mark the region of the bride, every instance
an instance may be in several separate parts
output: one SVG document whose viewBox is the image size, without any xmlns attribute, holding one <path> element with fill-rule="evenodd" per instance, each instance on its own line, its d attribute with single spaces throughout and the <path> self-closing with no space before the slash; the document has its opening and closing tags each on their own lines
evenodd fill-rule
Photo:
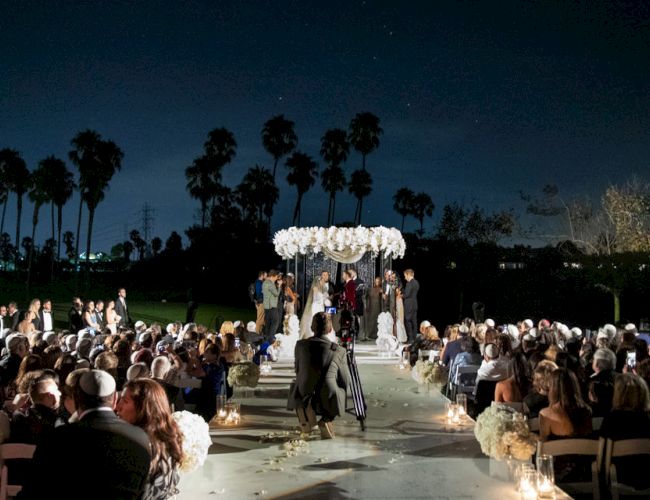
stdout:
<svg viewBox="0 0 650 500">
<path fill-rule="evenodd" d="M 311 329 L 312 319 L 315 314 L 325 311 L 325 307 L 329 307 L 331 303 L 329 296 L 328 274 L 324 271 L 317 280 L 316 278 L 312 283 L 304 309 L 300 323 L 300 338 L 303 339 L 313 336 Z"/>
</svg>

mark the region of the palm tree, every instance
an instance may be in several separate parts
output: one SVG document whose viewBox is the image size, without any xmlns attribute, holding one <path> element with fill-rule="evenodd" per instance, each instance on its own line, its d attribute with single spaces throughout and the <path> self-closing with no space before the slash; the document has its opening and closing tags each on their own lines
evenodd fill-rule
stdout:
<svg viewBox="0 0 650 500">
<path fill-rule="evenodd" d="M 134 244 L 130 241 L 128 240 L 123 243 L 123 251 L 125 260 L 128 262 L 130 261 L 130 257 L 134 249 Z"/>
<path fill-rule="evenodd" d="M 425 216 L 431 217 L 433 213 L 435 207 L 431 198 L 427 193 L 422 192 L 416 195 L 413 200 L 413 208 L 412 213 L 416 219 L 420 222 L 420 228 L 419 232 L 421 236 L 424 231 L 423 227 L 423 223 Z"/>
<path fill-rule="evenodd" d="M 146 243 L 139 233 L 139 231 L 134 229 L 130 231 L 129 236 L 134 248 L 138 250 L 138 259 L 141 260 L 143 259 L 146 248 Z"/>
<path fill-rule="evenodd" d="M 73 231 L 66 231 L 63 236 L 63 241 L 65 245 L 66 249 L 66 255 L 69 260 L 75 259 L 76 264 L 76 255 L 78 255 L 78 251 L 75 255 L 75 242 L 74 238 L 75 238 Z"/>
<path fill-rule="evenodd" d="M 0 202 L 3 206 L 1 219 L 0 224 L 0 235 L 4 233 L 4 228 L 6 211 L 8 199 L 10 188 L 7 181 L 7 166 L 5 161 L 5 157 L 10 150 L 8 149 L 4 149 L 0 151 Z"/>
<path fill-rule="evenodd" d="M 272 175 L 275 181 L 277 166 L 280 159 L 293 151 L 297 144 L 298 140 L 294 129 L 295 125 L 294 121 L 286 120 L 283 114 L 273 117 L 265 123 L 261 132 L 263 145 L 267 152 L 272 155 L 274 162 Z"/>
<path fill-rule="evenodd" d="M 51 201 L 51 191 L 52 181 L 48 167 L 53 157 L 48 158 L 50 159 L 41 160 L 31 176 L 32 180 L 28 195 L 33 204 L 32 230 L 31 237 L 32 244 L 30 248 L 28 260 L 27 290 L 30 284 L 34 250 L 35 234 L 39 219 L 39 213 L 42 205 Z"/>
<path fill-rule="evenodd" d="M 86 246 L 86 268 L 89 272 L 93 224 L 95 212 L 98 205 L 104 198 L 106 189 L 116 171 L 121 169 L 121 163 L 124 155 L 120 148 L 111 140 L 102 140 L 99 133 L 89 130 L 77 134 L 72 141 L 73 150 L 69 154 L 70 158 L 79 170 L 79 188 L 81 195 L 81 199 L 87 206 L 89 219 Z M 80 225 L 81 211 L 80 207 L 78 230 Z"/>
<path fill-rule="evenodd" d="M 393 206 L 394 210 L 402 217 L 401 230 L 403 233 L 404 227 L 405 217 L 413 214 L 413 205 L 415 194 L 411 189 L 403 187 L 403 188 L 398 189 L 393 198 L 394 203 Z"/>
<path fill-rule="evenodd" d="M 217 128 L 209 132 L 208 136 L 208 140 L 204 143 L 205 157 L 210 169 L 210 173 L 214 182 L 221 183 L 223 167 L 231 162 L 236 154 L 237 145 L 233 133 L 225 128 Z"/>
<path fill-rule="evenodd" d="M 16 234 L 15 244 L 17 250 L 20 243 L 21 215 L 22 215 L 23 195 L 29 190 L 31 179 L 30 173 L 25 162 L 21 157 L 18 151 L 10 149 L 4 149 L 0 151 L 0 164 L 2 164 L 5 183 L 7 190 L 15 193 L 17 197 Z M 16 258 L 19 256 L 17 251 Z"/>
<path fill-rule="evenodd" d="M 372 191 L 372 179 L 369 173 L 364 170 L 357 170 L 352 173 L 348 188 L 350 193 L 357 199 L 357 205 L 355 210 L 354 223 L 356 225 L 361 225 L 363 203 L 363 199 L 369 195 Z"/>
<path fill-rule="evenodd" d="M 154 256 L 158 255 L 162 247 L 162 241 L 160 237 L 154 237 L 151 241 L 151 248 Z"/>
<path fill-rule="evenodd" d="M 378 117 L 373 114 L 368 112 L 358 113 L 352 120 L 350 124 L 349 139 L 355 150 L 359 152 L 362 156 L 362 170 L 366 171 L 366 156 L 379 147 L 379 136 L 383 134 L 383 130 L 379 125 L 380 121 Z"/>
<path fill-rule="evenodd" d="M 279 190 L 275 183 L 272 174 L 269 170 L 258 165 L 250 168 L 236 189 L 236 194 L 238 202 L 245 214 L 252 218 L 256 218 L 262 224 L 265 215 L 268 219 L 272 215 L 273 207 L 277 202 L 279 198 Z"/>
<path fill-rule="evenodd" d="M 303 195 L 315 184 L 315 179 L 318 175 L 318 165 L 311 157 L 303 153 L 296 151 L 286 160 L 286 166 L 289 170 L 287 177 L 288 184 L 296 186 L 297 192 L 297 199 L 293 217 L 293 225 L 300 224 L 301 216 L 301 206 Z"/>
<path fill-rule="evenodd" d="M 68 170 L 65 164 L 62 160 L 55 159 L 50 166 L 52 173 L 53 182 L 52 189 L 52 197 L 51 201 L 54 208 L 55 205 L 57 209 L 57 260 L 61 260 L 60 259 L 62 220 L 62 213 L 64 205 L 70 200 L 76 186 L 72 172 Z"/>
<path fill-rule="evenodd" d="M 335 201 L 336 193 L 344 190 L 346 183 L 344 173 L 340 165 L 346 161 L 349 154 L 350 144 L 349 144 L 346 131 L 339 129 L 331 129 L 326 131 L 324 135 L 321 139 L 321 147 L 320 154 L 328 166 L 323 172 L 322 177 L 322 187 L 330 196 L 329 201 L 327 225 L 333 224 L 335 212 Z"/>
<path fill-rule="evenodd" d="M 208 203 L 216 196 L 218 184 L 214 180 L 213 176 L 211 175 L 210 164 L 206 157 L 202 156 L 194 160 L 192 165 L 186 168 L 185 173 L 187 181 L 186 189 L 189 191 L 191 197 L 199 200 L 201 204 L 202 224 L 202 228 L 205 228 L 206 216 L 208 208 Z"/>
</svg>

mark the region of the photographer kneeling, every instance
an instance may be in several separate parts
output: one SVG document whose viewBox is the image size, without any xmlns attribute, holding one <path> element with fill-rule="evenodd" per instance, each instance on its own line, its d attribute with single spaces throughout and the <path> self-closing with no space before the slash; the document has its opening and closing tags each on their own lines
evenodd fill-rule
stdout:
<svg viewBox="0 0 650 500">
<path fill-rule="evenodd" d="M 350 379 L 345 349 L 327 339 L 326 335 L 332 327 L 326 313 L 316 313 L 313 318 L 311 326 L 314 336 L 297 342 L 295 352 L 296 381 L 289 396 L 289 407 L 296 409 L 302 432 L 310 434 L 314 426 L 318 425 L 323 439 L 330 439 L 334 437 L 333 422 L 334 418 L 345 413 L 346 399 L 346 393 Z M 316 423 L 316 415 L 321 415 L 321 420 Z"/>
</svg>

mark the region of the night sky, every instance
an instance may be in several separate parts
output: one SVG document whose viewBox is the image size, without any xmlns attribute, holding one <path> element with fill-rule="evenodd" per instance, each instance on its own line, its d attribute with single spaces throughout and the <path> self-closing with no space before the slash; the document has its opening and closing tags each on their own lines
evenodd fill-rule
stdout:
<svg viewBox="0 0 650 500">
<path fill-rule="evenodd" d="M 363 224 L 399 225 L 400 218 L 392 209 L 392 194 L 402 185 L 431 194 L 437 209 L 426 227 L 431 232 L 445 202 L 476 203 L 488 209 L 524 208 L 517 191 L 539 191 L 545 183 L 557 183 L 563 193 L 598 195 L 607 184 L 639 175 L 647 178 L 650 162 L 650 2 L 510 2 L 246 1 L 222 2 L 16 1 L 0 3 L 0 146 L 19 149 L 31 169 L 50 153 L 67 160 L 71 139 L 78 131 L 91 127 L 123 148 L 125 159 L 97 213 L 93 249 L 108 250 L 131 229 L 141 229 L 140 210 L 146 201 L 156 210 L 153 234 L 165 239 L 173 229 L 182 232 L 196 220 L 197 203 L 185 190 L 184 169 L 200 154 L 208 131 L 219 126 L 233 130 L 239 147 L 234 162 L 224 169 L 224 182 L 234 187 L 254 163 L 272 167 L 272 161 L 261 145 L 260 130 L 266 120 L 279 113 L 296 122 L 300 150 L 317 158 L 323 131 L 335 127 L 346 128 L 356 112 L 370 111 L 379 116 L 384 132 L 379 149 L 367 158 L 375 189 L 364 205 Z M 323 225 L 328 201 L 318 182 L 304 199 L 303 225 Z M 274 230 L 290 225 L 295 193 L 285 182 L 286 168 L 280 167 L 281 199 L 275 210 Z M 346 193 L 339 196 L 337 221 L 353 219 L 354 199 Z M 77 197 L 64 210 L 64 230 L 76 228 Z M 11 196 L 5 230 L 15 234 L 15 198 Z M 31 206 L 28 202 L 23 213 L 23 235 L 30 234 Z M 39 244 L 51 231 L 44 212 L 37 238 Z M 360 167 L 361 157 L 353 152 L 345 166 L 347 173 Z M 415 229 L 418 223 L 411 219 L 406 229 Z"/>
</svg>

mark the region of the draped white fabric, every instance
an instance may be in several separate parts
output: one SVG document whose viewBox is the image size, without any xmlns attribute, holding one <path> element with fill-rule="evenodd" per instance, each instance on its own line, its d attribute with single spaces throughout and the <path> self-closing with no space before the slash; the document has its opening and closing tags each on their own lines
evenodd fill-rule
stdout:
<svg viewBox="0 0 650 500">
<path fill-rule="evenodd" d="M 359 250 L 357 249 L 353 250 L 349 248 L 342 250 L 331 250 L 327 247 L 323 247 L 322 252 L 329 258 L 337 262 L 345 264 L 352 264 L 358 262 L 363 256 L 366 252 L 366 249 Z"/>
</svg>

